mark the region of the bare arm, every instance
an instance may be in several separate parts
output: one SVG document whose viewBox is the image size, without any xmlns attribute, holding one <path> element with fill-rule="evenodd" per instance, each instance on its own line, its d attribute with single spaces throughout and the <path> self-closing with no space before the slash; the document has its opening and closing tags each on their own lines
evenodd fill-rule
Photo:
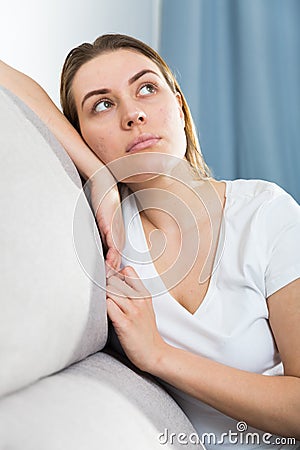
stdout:
<svg viewBox="0 0 300 450">
<path fill-rule="evenodd" d="M 41 119 L 49 128 L 60 142 L 68 153 L 80 172 L 82 176 L 86 179 L 90 178 L 99 168 L 103 167 L 103 164 L 87 146 L 76 131 L 52 101 L 42 87 L 31 78 L 6 64 L 0 60 L 0 84 L 5 87 L 16 95 L 26 103 Z"/>
<path fill-rule="evenodd" d="M 85 143 L 77 132 L 38 83 L 31 78 L 6 64 L 0 60 L 0 84 L 15 94 L 36 113 L 52 132 L 60 142 L 71 158 L 85 180 L 91 179 L 91 188 L 93 192 L 92 202 L 96 213 L 96 217 L 104 243 L 109 250 L 107 256 L 107 263 L 114 268 L 119 268 L 120 262 L 120 254 L 116 249 L 122 250 L 124 239 L 123 223 L 119 206 L 119 197 L 115 181 L 112 175 L 109 171 Z M 98 210 L 98 204 L 107 190 L 110 186 L 114 186 L 103 202 Z M 112 238 L 112 232 L 111 228 L 114 212 L 116 214 L 114 238 Z M 99 177 L 96 176 L 97 171 L 99 171 Z"/>
<path fill-rule="evenodd" d="M 299 419 L 300 415 L 300 327 L 300 280 L 295 281 L 271 296 L 269 300 L 270 320 L 285 369 L 285 376 L 266 376 L 239 370 L 171 346 L 164 342 L 157 330 L 151 298 L 143 286 L 141 280 L 132 278 L 137 276 L 131 267 L 120 271 L 125 280 L 120 282 L 115 276 L 108 279 L 108 312 L 127 356 L 141 369 L 147 371 L 183 391 L 236 419 L 245 421 L 252 426 L 274 434 L 300 439 Z M 134 292 L 141 298 L 134 300 Z"/>
</svg>

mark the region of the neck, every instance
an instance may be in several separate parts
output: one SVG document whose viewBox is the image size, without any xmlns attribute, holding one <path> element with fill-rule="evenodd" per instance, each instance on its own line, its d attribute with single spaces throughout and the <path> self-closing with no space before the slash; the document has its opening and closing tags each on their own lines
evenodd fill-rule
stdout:
<svg viewBox="0 0 300 450">
<path fill-rule="evenodd" d="M 181 160 L 179 164 L 172 168 L 168 175 L 156 175 L 140 183 L 130 183 L 129 187 L 135 194 L 139 207 L 141 217 L 143 221 L 147 221 L 153 228 L 161 230 L 167 234 L 187 231 L 204 220 L 210 220 L 216 213 L 219 214 L 224 202 L 224 196 L 218 186 L 219 183 L 212 179 L 206 180 L 196 179 L 195 174 L 190 165 L 186 160 Z"/>
</svg>

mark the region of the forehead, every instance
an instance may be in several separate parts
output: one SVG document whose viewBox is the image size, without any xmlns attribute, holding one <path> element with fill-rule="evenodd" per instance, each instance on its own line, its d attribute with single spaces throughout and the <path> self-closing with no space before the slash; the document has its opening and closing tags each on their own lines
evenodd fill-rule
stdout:
<svg viewBox="0 0 300 450">
<path fill-rule="evenodd" d="M 104 53 L 83 64 L 76 73 L 72 84 L 72 88 L 74 95 L 81 93 L 88 89 L 103 87 L 110 88 L 115 82 L 124 83 L 135 74 L 144 69 L 149 69 L 154 71 L 163 78 L 164 78 L 158 66 L 150 59 L 143 54 L 133 50 L 121 49 Z"/>
</svg>

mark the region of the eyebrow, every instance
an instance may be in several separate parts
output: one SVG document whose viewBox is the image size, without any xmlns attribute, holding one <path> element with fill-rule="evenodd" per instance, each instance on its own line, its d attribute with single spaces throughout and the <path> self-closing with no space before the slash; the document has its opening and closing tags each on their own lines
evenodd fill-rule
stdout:
<svg viewBox="0 0 300 450">
<path fill-rule="evenodd" d="M 144 69 L 139 72 L 131 77 L 128 82 L 129 85 L 133 84 L 136 81 L 140 78 L 147 73 L 152 73 L 158 76 L 159 76 L 158 73 L 150 69 Z"/>
<path fill-rule="evenodd" d="M 84 104 L 87 99 L 91 97 L 96 95 L 107 94 L 111 92 L 111 90 L 109 89 L 104 88 L 102 89 L 94 90 L 87 93 L 84 97 L 81 104 L 81 109 L 82 109 Z"/>
<path fill-rule="evenodd" d="M 101 88 L 103 89 L 99 89 L 88 92 L 84 97 L 81 104 L 81 108 L 83 108 L 83 106 L 86 100 L 91 97 L 96 95 L 100 95 L 107 94 L 111 92 L 111 90 L 107 88 Z M 148 73 L 152 73 L 156 75 L 156 77 L 160 75 L 156 72 L 150 69 L 145 69 L 140 71 L 134 75 L 128 80 L 128 84 L 131 85 L 140 78 L 144 75 Z"/>
</svg>

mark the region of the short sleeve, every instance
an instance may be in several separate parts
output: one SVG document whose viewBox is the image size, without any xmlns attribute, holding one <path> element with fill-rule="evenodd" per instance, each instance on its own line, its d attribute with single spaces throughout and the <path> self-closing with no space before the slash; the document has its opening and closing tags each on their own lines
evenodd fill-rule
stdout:
<svg viewBox="0 0 300 450">
<path fill-rule="evenodd" d="M 281 288 L 300 277 L 300 206 L 288 193 L 277 187 L 273 198 L 265 204 L 262 212 L 264 227 L 263 239 L 267 239 L 263 245 L 267 253 L 265 277 L 266 297 L 268 297 Z"/>
</svg>

